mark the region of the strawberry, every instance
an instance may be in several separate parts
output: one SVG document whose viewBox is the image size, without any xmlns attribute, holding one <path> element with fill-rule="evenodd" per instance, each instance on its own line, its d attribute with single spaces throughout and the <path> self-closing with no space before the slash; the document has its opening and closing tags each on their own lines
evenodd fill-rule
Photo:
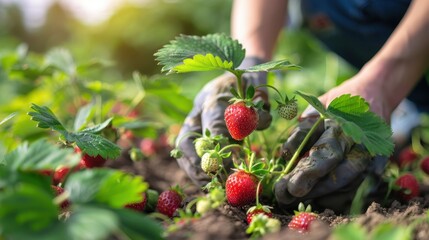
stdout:
<svg viewBox="0 0 429 240">
<path fill-rule="evenodd" d="M 106 160 L 101 156 L 99 155 L 95 156 L 91 156 L 86 153 L 83 153 L 82 152 L 80 148 L 76 146 L 75 148 L 75 152 L 78 153 L 82 153 L 82 154 L 81 160 L 79 164 L 78 168 L 90 168 L 101 167 L 105 164 Z"/>
<path fill-rule="evenodd" d="M 180 207 L 182 203 L 183 197 L 181 190 L 176 187 L 164 191 L 159 195 L 157 203 L 157 211 L 169 217 L 173 217 L 174 214 L 176 210 Z"/>
<path fill-rule="evenodd" d="M 56 197 L 57 196 L 58 196 L 64 192 L 64 189 L 61 187 L 53 185 L 51 185 L 51 187 Z M 62 202 L 60 206 L 62 210 L 63 209 L 66 209 L 70 204 L 71 203 L 67 200 L 66 200 Z"/>
<path fill-rule="evenodd" d="M 420 169 L 421 167 L 422 171 L 429 175 L 429 156 L 428 156 L 424 158 L 423 158 L 420 164 Z"/>
<path fill-rule="evenodd" d="M 213 142 L 210 138 L 204 137 L 199 138 L 195 139 L 194 144 L 196 152 L 199 157 L 202 157 L 206 151 L 211 150 L 215 147 Z"/>
<path fill-rule="evenodd" d="M 239 170 L 228 176 L 225 186 L 227 199 L 230 205 L 237 207 L 246 205 L 255 202 L 256 198 L 256 193 L 258 182 L 258 178 L 254 175 L 243 170 Z M 258 194 L 259 196 L 263 190 L 260 186 Z"/>
<path fill-rule="evenodd" d="M 70 168 L 66 167 L 61 167 L 56 170 L 55 171 L 53 175 L 53 184 L 57 185 L 65 180 L 65 178 L 69 172 L 70 170 Z"/>
<path fill-rule="evenodd" d="M 157 148 L 156 143 L 154 139 L 146 138 L 145 138 L 141 140 L 139 144 L 140 149 L 144 156 L 149 157 L 155 155 L 157 151 Z"/>
<path fill-rule="evenodd" d="M 314 213 L 310 212 L 297 212 L 296 215 L 293 216 L 291 221 L 289 222 L 288 227 L 291 229 L 297 230 L 299 232 L 304 232 L 308 231 L 310 225 L 317 217 L 318 216 Z"/>
<path fill-rule="evenodd" d="M 262 206 L 259 207 L 255 206 L 250 208 L 249 209 L 247 212 L 246 219 L 248 224 L 250 224 L 252 221 L 253 217 L 259 214 L 263 214 L 270 218 L 272 218 L 273 215 L 272 214 L 268 207 Z"/>
<path fill-rule="evenodd" d="M 218 171 L 219 169 L 219 165 L 221 160 L 218 155 L 219 154 L 213 153 L 208 152 L 204 154 L 201 159 L 201 167 L 205 173 L 214 173 Z"/>
<path fill-rule="evenodd" d="M 81 167 L 88 168 L 92 168 L 101 167 L 105 164 L 106 160 L 101 156 L 99 155 L 95 156 L 91 156 L 87 154 L 83 154 L 82 158 L 80 163 Z"/>
<path fill-rule="evenodd" d="M 418 158 L 418 154 L 411 148 L 413 147 L 407 147 L 400 151 L 399 155 L 398 156 L 398 164 L 400 167 L 404 167 L 412 163 Z"/>
<path fill-rule="evenodd" d="M 278 103 L 277 111 L 279 115 L 280 116 L 285 119 L 290 120 L 296 117 L 297 115 L 298 109 L 298 105 L 296 99 L 293 98 L 289 100 L 286 95 L 286 98 L 284 102 L 277 101 Z"/>
<path fill-rule="evenodd" d="M 402 175 L 395 181 L 396 186 L 398 186 L 402 189 L 399 191 L 399 195 L 403 200 L 408 201 L 416 197 L 420 194 L 420 191 L 419 184 L 415 176 L 410 173 L 406 173 Z"/>
<path fill-rule="evenodd" d="M 228 106 L 225 111 L 224 116 L 226 123 L 227 128 L 232 138 L 236 140 L 242 140 L 253 132 L 256 128 L 258 124 L 259 117 L 254 107 L 247 107 L 244 102 L 238 102 Z"/>
<path fill-rule="evenodd" d="M 144 193 L 142 194 L 143 198 L 142 201 L 135 203 L 128 204 L 124 207 L 131 209 L 141 212 L 144 210 L 146 205 L 147 201 L 146 193 Z"/>
</svg>

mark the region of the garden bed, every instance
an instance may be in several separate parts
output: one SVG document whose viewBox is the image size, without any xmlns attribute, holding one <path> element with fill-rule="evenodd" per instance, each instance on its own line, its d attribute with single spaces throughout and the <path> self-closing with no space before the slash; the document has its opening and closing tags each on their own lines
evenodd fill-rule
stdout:
<svg viewBox="0 0 429 240">
<path fill-rule="evenodd" d="M 343 224 L 356 223 L 364 227 L 357 230 L 370 232 L 382 224 L 389 224 L 405 227 L 416 224 L 411 228 L 413 239 L 429 239 L 429 223 L 428 219 L 429 197 L 429 189 L 427 185 L 421 185 L 421 196 L 414 199 L 407 203 L 392 199 L 387 206 L 383 206 L 378 202 L 373 202 L 367 207 L 365 212 L 359 215 L 352 216 L 337 214 L 328 208 L 318 212 L 320 218 L 311 224 L 309 232 L 303 234 L 289 229 L 287 225 L 292 217 L 292 213 L 285 213 L 274 206 L 273 216 L 281 221 L 282 227 L 279 232 L 265 235 L 262 239 L 297 239 L 305 237 L 305 239 L 325 239 L 335 236 L 344 236 L 333 232 L 336 227 Z M 233 207 L 226 203 L 222 206 L 201 217 L 177 224 L 176 230 L 169 233 L 167 239 L 248 239 L 246 232 L 247 225 L 246 220 L 246 207 L 239 208 Z M 140 175 L 149 183 L 149 187 L 160 192 L 176 184 L 183 186 L 188 199 L 202 195 L 202 191 L 190 181 L 185 172 L 180 169 L 175 159 L 170 157 L 167 150 L 138 162 L 133 162 L 124 151 L 120 159 L 110 162 L 108 166 L 121 169 L 127 172 Z M 399 237 L 396 232 L 387 230 L 386 234 L 397 234 L 385 236 Z M 351 228 L 345 230 L 358 237 L 353 231 L 357 231 Z M 423 220 L 419 224 L 416 219 Z"/>
</svg>

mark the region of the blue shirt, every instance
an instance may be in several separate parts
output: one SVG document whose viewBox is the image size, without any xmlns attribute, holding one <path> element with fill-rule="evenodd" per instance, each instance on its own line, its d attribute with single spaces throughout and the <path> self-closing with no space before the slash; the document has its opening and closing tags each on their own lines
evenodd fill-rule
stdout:
<svg viewBox="0 0 429 240">
<path fill-rule="evenodd" d="M 401 20 L 410 5 L 411 0 L 302 0 L 301 3 L 304 24 L 324 45 L 354 66 L 359 69 L 374 56 L 387 40 Z M 422 77 L 422 79 L 409 95 L 408 99 L 415 103 L 420 111 L 425 111 L 429 112 L 429 87 L 428 80 Z"/>
</svg>

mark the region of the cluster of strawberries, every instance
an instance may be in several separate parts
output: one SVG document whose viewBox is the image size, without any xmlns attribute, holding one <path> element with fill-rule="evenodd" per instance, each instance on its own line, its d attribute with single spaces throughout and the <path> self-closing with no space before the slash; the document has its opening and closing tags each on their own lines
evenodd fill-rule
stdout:
<svg viewBox="0 0 429 240">
<path fill-rule="evenodd" d="M 395 162 L 399 169 L 399 176 L 396 176 L 395 184 L 398 189 L 396 189 L 398 194 L 403 201 L 409 201 L 414 198 L 420 196 L 420 183 L 423 177 L 429 176 L 429 156 L 423 156 L 415 151 L 411 146 L 409 146 L 401 150 L 396 158 L 392 159 L 394 163 Z"/>
</svg>

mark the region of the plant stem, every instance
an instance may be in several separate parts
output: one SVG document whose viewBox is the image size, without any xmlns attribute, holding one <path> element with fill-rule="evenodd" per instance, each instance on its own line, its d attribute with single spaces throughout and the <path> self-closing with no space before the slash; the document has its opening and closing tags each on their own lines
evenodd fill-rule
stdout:
<svg viewBox="0 0 429 240">
<path fill-rule="evenodd" d="M 322 115 L 315 123 L 306 135 L 305 137 L 297 149 L 288 163 L 285 169 L 281 173 L 279 178 L 280 178 L 289 173 L 292 169 L 299 157 L 302 150 L 307 143 L 311 136 L 316 130 L 319 124 L 322 123 L 325 118 Z"/>
<path fill-rule="evenodd" d="M 238 71 L 234 71 L 233 73 L 236 77 L 237 81 L 237 91 L 239 95 L 240 98 L 244 99 L 245 95 L 244 96 L 244 91 L 242 85 L 242 75 L 243 73 Z"/>
<path fill-rule="evenodd" d="M 232 144 L 228 145 L 221 149 L 218 153 L 220 154 L 224 152 L 224 151 L 229 149 L 232 148 L 237 147 L 241 149 L 242 149 L 242 146 L 239 144 Z"/>
<path fill-rule="evenodd" d="M 261 84 L 263 85 L 259 85 L 254 88 L 256 89 L 262 87 L 268 87 L 276 91 L 279 96 L 282 102 L 284 100 L 283 96 L 278 89 L 271 85 L 265 84 Z"/>
</svg>

